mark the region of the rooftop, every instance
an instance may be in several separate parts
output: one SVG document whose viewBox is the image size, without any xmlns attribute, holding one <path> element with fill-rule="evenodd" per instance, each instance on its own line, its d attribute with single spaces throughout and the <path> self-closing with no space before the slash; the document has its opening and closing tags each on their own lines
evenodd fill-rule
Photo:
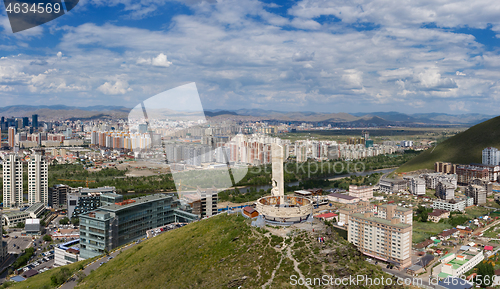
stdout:
<svg viewBox="0 0 500 289">
<path fill-rule="evenodd" d="M 332 193 L 327 196 L 329 196 L 343 199 L 348 200 L 358 199 L 357 197 L 349 196 L 344 194 L 336 193 Z"/>
<path fill-rule="evenodd" d="M 134 202 L 129 203 L 121 205 L 113 204 L 104 205 L 104 206 L 98 208 L 98 210 L 111 211 L 115 212 L 123 209 L 133 207 L 142 204 L 158 200 L 165 199 L 171 199 L 174 197 L 170 195 L 160 194 L 151 194 L 153 195 L 149 195 L 136 198 L 132 199 Z"/>
<path fill-rule="evenodd" d="M 391 220 L 389 220 L 377 217 L 365 217 L 364 214 L 356 213 L 351 215 L 354 217 L 370 221 L 393 227 L 404 229 L 411 227 L 411 225 L 404 223 L 400 223 L 392 224 Z"/>
</svg>

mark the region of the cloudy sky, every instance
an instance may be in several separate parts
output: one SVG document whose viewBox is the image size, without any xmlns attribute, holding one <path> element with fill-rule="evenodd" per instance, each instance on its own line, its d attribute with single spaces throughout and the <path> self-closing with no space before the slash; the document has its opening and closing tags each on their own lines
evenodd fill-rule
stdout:
<svg viewBox="0 0 500 289">
<path fill-rule="evenodd" d="M 256 108 L 289 111 L 346 112 L 399 111 L 408 113 L 429 112 L 498 114 L 500 103 L 500 2 L 492 0 L 436 0 L 311 0 L 272 2 L 251 0 L 186 1 L 152 0 L 81 0 L 75 9 L 51 22 L 13 35 L 4 7 L 0 14 L 0 106 L 24 104 L 36 105 L 58 104 L 82 106 L 99 105 L 116 105 L 132 107 L 155 94 L 195 81 L 205 109 L 227 109 Z"/>
</svg>

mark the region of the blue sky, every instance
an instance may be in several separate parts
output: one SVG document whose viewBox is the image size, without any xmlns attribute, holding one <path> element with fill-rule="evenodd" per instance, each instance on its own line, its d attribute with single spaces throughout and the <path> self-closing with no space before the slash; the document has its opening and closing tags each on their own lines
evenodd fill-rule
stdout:
<svg viewBox="0 0 500 289">
<path fill-rule="evenodd" d="M 13 34 L 4 9 L 0 14 L 0 100 L 3 106 L 21 104 L 60 104 L 81 106 L 98 105 L 120 105 L 133 107 L 141 101 L 161 92 L 191 82 L 196 83 L 203 105 L 207 109 L 260 108 L 289 111 L 347 112 L 396 111 L 408 113 L 431 112 L 497 114 L 500 103 L 500 2 L 487 0 L 469 1 L 439 1 L 362 0 L 349 1 L 343 0 L 263 1 L 248 0 L 232 1 L 102 0 L 81 0 L 75 9 L 53 21 L 32 29 Z"/>
</svg>

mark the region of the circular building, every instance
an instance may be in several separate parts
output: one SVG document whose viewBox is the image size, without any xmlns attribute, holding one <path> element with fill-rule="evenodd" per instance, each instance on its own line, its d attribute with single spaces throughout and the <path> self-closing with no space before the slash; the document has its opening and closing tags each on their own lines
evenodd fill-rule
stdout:
<svg viewBox="0 0 500 289">
<path fill-rule="evenodd" d="M 308 216 L 312 214 L 313 205 L 311 200 L 303 197 L 291 196 L 267 196 L 259 199 L 256 203 L 256 209 L 263 218 L 268 221 L 283 222 L 301 222 L 307 220 Z"/>
</svg>

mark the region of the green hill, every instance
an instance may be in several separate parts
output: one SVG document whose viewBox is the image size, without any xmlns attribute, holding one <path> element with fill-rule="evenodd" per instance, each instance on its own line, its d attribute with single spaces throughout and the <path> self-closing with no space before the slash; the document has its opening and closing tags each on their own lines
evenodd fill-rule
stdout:
<svg viewBox="0 0 500 289">
<path fill-rule="evenodd" d="M 360 274 L 375 277 L 390 277 L 381 271 L 380 267 L 367 263 L 361 253 L 329 227 L 325 227 L 323 232 L 317 229 L 314 233 L 298 230 L 292 231 L 283 237 L 278 236 L 283 230 L 267 227 L 270 231 L 251 227 L 248 219 L 241 216 L 222 214 L 160 235 L 124 251 L 85 277 L 76 288 L 239 288 L 260 288 L 265 284 L 270 288 L 305 288 L 301 286 L 290 286 L 290 276 L 303 274 L 306 278 L 320 278 L 324 275 L 340 277 Z M 37 284 L 37 288 L 42 287 L 51 270 L 28 279 L 30 285 Z M 326 243 L 317 243 L 319 233 L 326 238 Z M 20 282 L 12 288 L 26 288 L 27 283 Z"/>
<path fill-rule="evenodd" d="M 399 168 L 396 172 L 406 172 L 421 169 L 433 169 L 435 162 L 439 161 L 450 162 L 458 164 L 481 163 L 482 159 L 482 150 L 487 147 L 495 147 L 500 148 L 500 117 L 496 117 L 476 125 L 438 144 L 435 148 L 431 148 L 422 153 Z"/>
</svg>

